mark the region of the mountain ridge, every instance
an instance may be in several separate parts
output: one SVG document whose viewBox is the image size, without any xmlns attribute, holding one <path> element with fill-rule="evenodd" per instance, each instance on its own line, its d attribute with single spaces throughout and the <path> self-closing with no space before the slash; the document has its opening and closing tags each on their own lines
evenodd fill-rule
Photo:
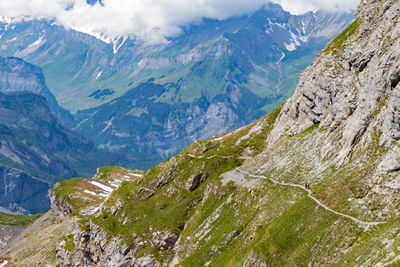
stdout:
<svg viewBox="0 0 400 267">
<path fill-rule="evenodd" d="M 22 60 L 23 59 L 12 57 L 6 58 L 0 57 L 0 63 L 1 67 L 0 72 L 0 91 L 4 93 L 24 92 L 24 91 L 36 93 L 44 96 L 49 104 L 51 111 L 60 121 L 65 127 L 73 127 L 75 122 L 73 116 L 68 112 L 59 106 L 57 100 L 48 88 L 47 88 L 44 75 L 41 69 Z"/>
</svg>

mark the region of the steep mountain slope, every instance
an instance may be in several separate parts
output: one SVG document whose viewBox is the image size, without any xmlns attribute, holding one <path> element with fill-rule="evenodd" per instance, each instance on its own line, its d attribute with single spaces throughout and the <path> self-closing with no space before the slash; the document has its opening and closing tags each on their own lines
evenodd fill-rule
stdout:
<svg viewBox="0 0 400 267">
<path fill-rule="evenodd" d="M 297 82 L 298 76 L 326 44 L 350 23 L 352 14 L 329 14 L 322 12 L 310 12 L 301 16 L 294 16 L 282 10 L 279 5 L 269 4 L 253 14 L 224 20 L 206 20 L 195 25 L 187 25 L 180 37 L 170 39 L 166 44 L 150 45 L 131 38 L 122 38 L 109 44 L 91 36 L 65 29 L 46 21 L 4 22 L 0 35 L 0 55 L 18 56 L 43 68 L 49 86 L 62 105 L 73 113 L 77 112 L 77 131 L 95 142 L 99 147 L 128 151 L 142 157 L 154 157 L 157 161 L 173 155 L 197 139 L 206 139 L 245 125 L 273 110 L 291 94 Z"/>
<path fill-rule="evenodd" d="M 50 190 L 54 196 L 52 206 L 60 221 L 54 225 L 37 225 L 39 235 L 56 227 L 64 236 L 58 243 L 53 261 L 63 266 L 161 266 L 165 265 L 202 266 L 397 266 L 400 260 L 399 154 L 397 109 L 400 86 L 399 28 L 400 2 L 389 0 L 364 0 L 357 11 L 355 22 L 325 48 L 315 62 L 304 72 L 294 95 L 282 106 L 253 124 L 217 138 L 196 142 L 178 155 L 147 171 L 135 181 L 123 183 L 90 215 L 85 215 L 86 206 L 78 201 L 83 198 L 81 188 L 72 189 L 70 180 Z M 54 248 L 50 246 L 45 250 L 19 257 L 26 247 L 21 248 L 11 247 L 7 255 L 26 263 L 41 259 Z M 95 178 L 112 176 L 112 170 L 104 170 Z M 74 204 L 73 213 L 65 207 Z M 21 239 L 19 244 L 30 243 L 25 239 Z M 71 233 L 72 221 L 77 224 Z"/>
<path fill-rule="evenodd" d="M 38 67 L 30 64 L 18 58 L 6 58 L 0 57 L 0 92 L 6 93 L 23 92 L 30 92 L 42 95 L 45 97 L 49 105 L 51 111 L 65 127 L 73 127 L 74 123 L 74 119 L 72 115 L 58 105 L 57 100 L 48 88 L 47 88 L 42 70 Z"/>
<path fill-rule="evenodd" d="M 45 211 L 49 208 L 49 201 L 47 195 L 48 188 L 58 181 L 69 178 L 79 176 L 89 177 L 94 174 L 97 167 L 109 164 L 140 165 L 139 161 L 122 154 L 116 154 L 96 149 L 93 143 L 61 126 L 52 114 L 44 97 L 30 93 L 16 93 L 8 95 L 0 93 L 0 170 L 1 174 L 0 183 L 0 206 L 12 211 L 27 213 Z"/>
</svg>

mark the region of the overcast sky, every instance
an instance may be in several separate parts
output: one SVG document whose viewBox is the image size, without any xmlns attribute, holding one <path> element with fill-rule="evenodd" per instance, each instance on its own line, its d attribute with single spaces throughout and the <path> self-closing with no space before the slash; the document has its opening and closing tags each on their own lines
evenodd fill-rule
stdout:
<svg viewBox="0 0 400 267">
<path fill-rule="evenodd" d="M 92 6 L 87 4 L 85 0 L 0 0 L 0 16 L 20 18 L 25 17 L 35 18 L 40 17 L 55 19 L 61 25 L 88 33 L 93 34 L 101 32 L 111 39 L 124 35 L 134 35 L 143 40 L 153 42 L 160 42 L 166 37 L 171 37 L 179 35 L 181 26 L 198 20 L 202 18 L 209 18 L 222 19 L 255 11 L 269 0 L 102 0 L 104 6 L 97 4 Z M 332 11 L 348 11 L 356 8 L 360 0 L 270 0 L 274 2 L 279 3 L 288 11 L 295 14 L 321 9 Z"/>
</svg>

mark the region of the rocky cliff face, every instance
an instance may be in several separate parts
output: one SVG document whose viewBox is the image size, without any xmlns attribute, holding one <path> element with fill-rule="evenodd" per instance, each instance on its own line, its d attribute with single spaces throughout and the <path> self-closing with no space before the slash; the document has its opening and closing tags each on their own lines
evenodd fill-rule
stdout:
<svg viewBox="0 0 400 267">
<path fill-rule="evenodd" d="M 145 256 L 137 258 L 134 257 L 135 253 L 140 249 L 140 245 L 131 247 L 121 243 L 121 239 L 117 238 L 112 238 L 110 241 L 108 236 L 99 226 L 91 224 L 87 230 L 82 230 L 79 225 L 74 229 L 73 236 L 69 242 L 73 242 L 76 246 L 75 250 L 71 251 L 68 250 L 67 241 L 63 240 L 57 243 L 56 253 L 57 257 L 57 263 L 63 266 L 105 266 L 109 267 L 118 266 L 149 266 L 159 267 L 161 266 L 153 256 Z M 105 240 L 109 240 L 107 243 Z"/>
<path fill-rule="evenodd" d="M 47 197 L 48 187 L 61 180 L 78 176 L 90 176 L 94 174 L 98 166 L 119 163 L 133 165 L 137 162 L 125 155 L 97 150 L 94 144 L 73 132 L 64 128 L 52 114 L 44 97 L 30 93 L 15 93 L 8 95 L 0 93 L 0 164 L 2 168 L 0 173 L 1 177 L 0 190 L 0 206 L 10 210 L 25 213 L 30 213 L 48 210 L 50 202 Z"/>
<path fill-rule="evenodd" d="M 382 1 L 365 0 L 360 5 L 353 24 L 324 49 L 318 58 L 304 73 L 294 95 L 287 103 L 253 124 L 207 141 L 196 142 L 174 157 L 149 170 L 137 179 L 123 183 L 106 198 L 90 216 L 83 215 L 79 229 L 59 240 L 57 248 L 59 263 L 66 266 L 78 266 L 83 263 L 97 266 L 115 263 L 131 266 L 324 266 L 385 266 L 398 264 L 400 260 L 400 206 L 397 125 L 397 92 L 400 88 L 397 20 L 400 15 L 400 2 L 388 0 Z M 70 185 L 73 181 L 65 182 L 56 188 L 57 193 L 70 192 L 70 204 L 79 202 L 72 192 L 82 192 L 83 188 L 78 183 L 73 191 Z M 140 258 L 151 259 L 145 262 L 136 262 Z M 125 172 L 114 174 L 123 178 Z M 80 213 L 85 210 L 81 202 Z M 106 249 L 114 251 L 112 256 Z"/>
<path fill-rule="evenodd" d="M 398 51 L 400 45 L 398 21 L 400 16 L 399 11 L 399 3 L 395 1 L 363 1 L 356 13 L 356 18 L 352 25 L 325 48 L 317 59 L 302 75 L 295 93 L 284 106 L 280 115 L 268 140 L 271 150 L 282 135 L 295 136 L 313 125 L 324 131 L 320 136 L 324 141 L 314 152 L 317 159 L 314 166 L 321 166 L 327 159 L 336 168 L 342 168 L 358 162 L 359 166 L 368 162 L 370 170 L 362 175 L 364 191 L 366 203 L 379 200 L 379 205 L 385 207 L 384 214 L 391 210 L 396 213 L 395 205 L 391 202 L 398 198 L 399 180 L 398 172 L 400 165 L 398 155 L 399 151 L 398 114 L 400 59 Z M 323 173 L 325 168 L 320 168 L 319 173 Z"/>
<path fill-rule="evenodd" d="M 13 169 L 4 167 L 0 167 L 0 206 L 10 211 L 25 214 L 35 213 L 47 211 L 50 205 L 47 195 L 50 185 L 47 183 L 40 181 L 33 177 L 17 169 Z"/>
<path fill-rule="evenodd" d="M 322 51 L 318 58 L 302 75 L 295 93 L 285 105 L 271 136 L 270 143 L 274 142 L 283 134 L 294 135 L 303 131 L 314 124 L 319 124 L 321 128 L 334 132 L 339 129 L 343 132 L 340 142 L 341 148 L 336 159 L 339 166 L 347 163 L 351 157 L 353 148 L 362 141 L 370 139 L 374 132 L 380 132 L 381 136 L 380 145 L 390 145 L 398 140 L 397 102 L 399 93 L 400 59 L 397 51 L 400 44 L 398 36 L 400 30 L 397 24 L 399 18 L 398 9 L 398 3 L 391 1 L 384 1 L 383 5 L 376 1 L 363 1 L 356 13 L 356 19 L 351 26 Z"/>
<path fill-rule="evenodd" d="M 74 119 L 71 114 L 59 106 L 57 100 L 48 88 L 47 88 L 42 70 L 38 67 L 30 64 L 18 58 L 6 58 L 0 57 L 0 92 L 6 93 L 25 92 L 30 92 L 42 95 L 45 97 L 54 116 L 66 127 L 72 127 L 74 124 Z"/>
</svg>

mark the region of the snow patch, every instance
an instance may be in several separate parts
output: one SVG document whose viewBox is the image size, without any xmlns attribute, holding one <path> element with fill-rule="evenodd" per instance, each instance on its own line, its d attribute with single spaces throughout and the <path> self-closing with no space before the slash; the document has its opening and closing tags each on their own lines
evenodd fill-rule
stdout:
<svg viewBox="0 0 400 267">
<path fill-rule="evenodd" d="M 84 192 L 85 193 L 89 194 L 90 195 L 96 196 L 97 194 L 96 193 L 85 189 Z"/>
<path fill-rule="evenodd" d="M 98 195 L 104 198 L 107 198 L 109 195 L 110 194 L 100 193 Z"/>
<path fill-rule="evenodd" d="M 3 267 L 7 265 L 8 263 L 8 261 L 6 260 L 4 261 L 0 264 L 0 267 Z"/>
<path fill-rule="evenodd" d="M 284 43 L 285 48 L 289 51 L 293 51 L 296 50 L 297 47 L 301 46 L 302 43 L 307 43 L 309 39 L 308 36 L 298 35 L 297 35 L 291 31 L 290 34 L 291 42 L 290 44 Z"/>
<path fill-rule="evenodd" d="M 129 173 L 131 176 L 140 177 L 144 176 L 140 174 Z"/>
<path fill-rule="evenodd" d="M 286 54 L 283 52 L 282 51 L 282 56 L 281 57 L 277 62 L 277 64 L 281 63 L 284 58 L 285 58 Z"/>
<path fill-rule="evenodd" d="M 18 39 L 16 38 L 18 37 L 15 37 L 7 41 L 7 43 L 12 42 Z"/>
<path fill-rule="evenodd" d="M 296 45 L 294 43 L 288 44 L 284 43 L 285 48 L 289 51 L 293 51 L 296 50 Z"/>
<path fill-rule="evenodd" d="M 38 37 L 40 38 L 34 42 L 21 51 L 18 52 L 14 55 L 21 58 L 26 56 L 38 50 L 46 41 L 44 38 L 43 34 L 42 36 Z"/>
<path fill-rule="evenodd" d="M 123 45 L 126 41 L 128 39 L 124 36 L 125 37 L 122 37 L 122 41 L 120 41 L 121 39 L 120 37 L 118 40 L 115 40 L 111 43 L 113 43 L 113 51 L 115 55 Z"/>
<path fill-rule="evenodd" d="M 106 125 L 106 127 L 99 133 L 101 134 L 109 129 L 112 125 L 112 123 L 114 119 L 114 117 L 112 118 L 108 121 L 104 122 Z"/>
<path fill-rule="evenodd" d="M 98 80 L 101 76 L 103 72 L 101 70 L 96 77 L 96 80 Z"/>
<path fill-rule="evenodd" d="M 110 193 L 114 190 L 112 188 L 98 182 L 94 181 L 89 181 L 90 184 L 91 182 L 91 184 L 96 186 L 109 193 Z"/>
</svg>

